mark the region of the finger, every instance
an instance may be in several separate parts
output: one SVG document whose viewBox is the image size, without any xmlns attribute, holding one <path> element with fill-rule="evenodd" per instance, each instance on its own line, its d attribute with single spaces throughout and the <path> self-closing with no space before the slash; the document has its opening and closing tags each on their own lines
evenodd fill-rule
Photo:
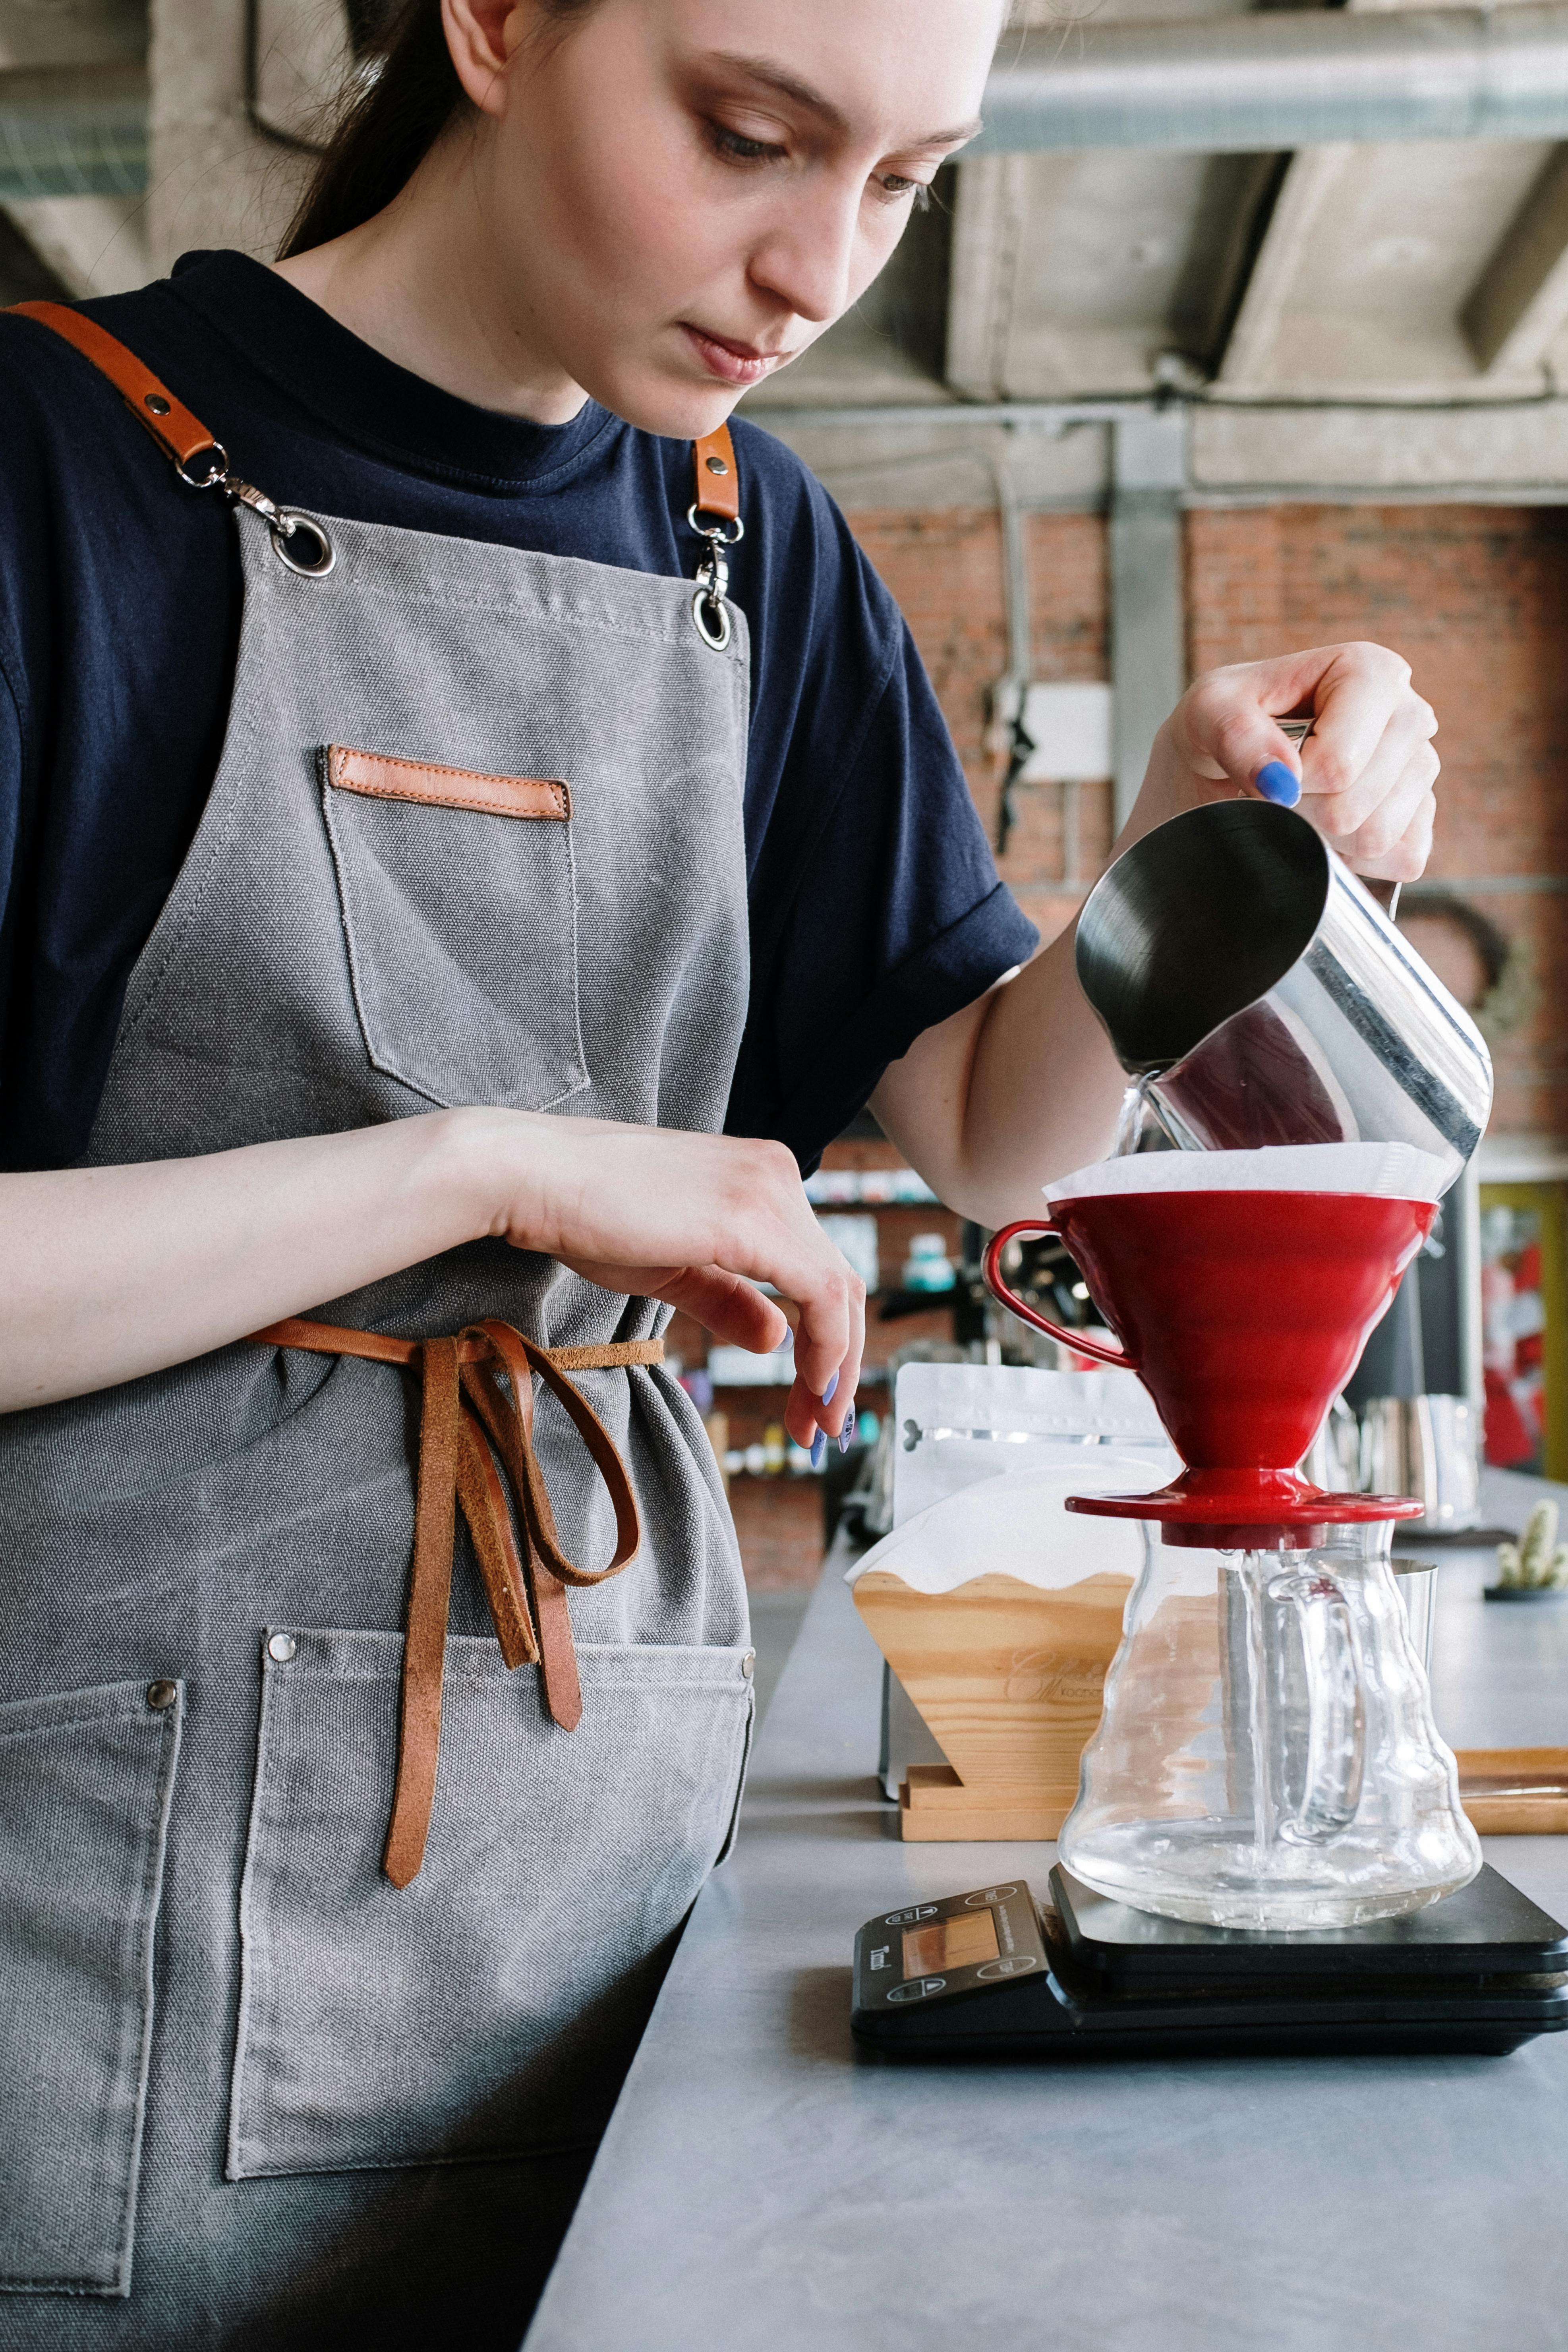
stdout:
<svg viewBox="0 0 1568 2352">
<path fill-rule="evenodd" d="M 602 1287 L 627 1296 L 657 1298 L 693 1316 L 720 1339 L 761 1353 L 770 1353 L 784 1344 L 789 1327 L 775 1303 L 751 1283 L 719 1266 L 675 1268 L 626 1266 L 593 1261 L 562 1260 L 574 1272 Z"/>
<path fill-rule="evenodd" d="M 1320 830 L 1335 841 L 1351 838 L 1373 819 L 1378 807 L 1417 773 L 1421 781 L 1414 797 L 1435 782 L 1440 763 L 1431 742 L 1437 724 L 1428 704 L 1408 691 L 1391 711 L 1380 739 L 1359 768 L 1350 770 L 1331 739 L 1321 744 L 1315 733 L 1304 746 L 1303 811 Z"/>
<path fill-rule="evenodd" d="M 860 1279 L 841 1258 L 813 1298 L 801 1300 L 802 1315 L 795 1335 L 795 1365 L 806 1392 L 813 1400 L 813 1424 L 833 1437 L 838 1434 L 852 1406 L 863 1348 L 865 1291 Z"/>
<path fill-rule="evenodd" d="M 1298 751 L 1275 722 L 1291 705 L 1275 697 L 1266 677 L 1255 677 L 1254 671 L 1267 672 L 1272 666 L 1258 664 L 1239 671 L 1222 672 L 1191 696 L 1184 750 L 1191 764 L 1211 781 L 1229 782 L 1285 805 L 1293 805 L 1300 794 L 1300 764 Z"/>
<path fill-rule="evenodd" d="M 1361 846 L 1359 836 L 1340 851 L 1347 864 L 1364 877 L 1404 882 L 1416 880 L 1425 869 L 1431 850 L 1436 815 L 1436 796 L 1429 788 L 1419 794 L 1401 832 L 1384 845 Z"/>
<path fill-rule="evenodd" d="M 673 1280 L 647 1292 L 693 1316 L 721 1341 L 758 1353 L 772 1353 L 784 1345 L 790 1328 L 778 1306 L 753 1284 L 718 1266 L 683 1268 Z"/>
<path fill-rule="evenodd" d="M 1403 838 L 1417 808 L 1434 788 L 1440 766 L 1431 742 L 1418 738 L 1412 743 L 1406 740 L 1387 744 L 1375 762 L 1374 788 L 1356 800 L 1347 823 L 1335 828 L 1329 820 L 1334 803 L 1304 800 L 1303 811 L 1346 859 L 1353 863 L 1383 857 Z"/>
<path fill-rule="evenodd" d="M 1364 643 L 1334 648 L 1314 694 L 1314 730 L 1303 749 L 1305 787 L 1330 801 L 1354 794 L 1359 782 L 1373 769 L 1392 724 L 1395 736 L 1410 727 L 1412 741 L 1425 720 L 1426 734 L 1435 730 L 1436 719 L 1409 687 L 1409 666 L 1391 650 Z M 1352 808 L 1352 798 L 1346 797 L 1342 806 Z"/>
</svg>

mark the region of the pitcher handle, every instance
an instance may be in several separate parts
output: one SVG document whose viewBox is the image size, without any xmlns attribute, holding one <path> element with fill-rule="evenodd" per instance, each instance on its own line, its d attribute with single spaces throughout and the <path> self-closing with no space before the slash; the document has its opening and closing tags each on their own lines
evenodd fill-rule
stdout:
<svg viewBox="0 0 1568 2352">
<path fill-rule="evenodd" d="M 1302 1643 L 1309 1703 L 1308 1755 L 1303 1801 L 1296 1815 L 1279 1822 L 1279 1835 L 1291 1843 L 1323 1844 L 1350 1826 L 1359 1804 L 1365 1763 L 1365 1712 L 1358 1654 L 1351 1607 L 1339 1582 L 1324 1570 L 1316 1569 L 1284 1574 L 1268 1583 L 1268 1598 L 1294 1605 Z"/>
<path fill-rule="evenodd" d="M 993 1296 L 1020 1318 L 1076 1352 L 1112 1367 L 1136 1370 L 1135 1361 L 1124 1349 L 1111 1349 L 1084 1335 L 1053 1322 L 1016 1294 L 1005 1283 L 1000 1269 L 1001 1254 L 1008 1243 L 1022 1234 L 1036 1238 L 1052 1237 L 1066 1241 L 1052 1222 L 1032 1219 L 1011 1223 L 992 1236 L 982 1259 L 984 1278 Z"/>
</svg>

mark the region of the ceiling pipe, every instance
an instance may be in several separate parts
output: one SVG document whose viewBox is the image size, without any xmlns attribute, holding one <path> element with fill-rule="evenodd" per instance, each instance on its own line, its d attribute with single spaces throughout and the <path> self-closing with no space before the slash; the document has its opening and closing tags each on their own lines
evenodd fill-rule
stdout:
<svg viewBox="0 0 1568 2352">
<path fill-rule="evenodd" d="M 0 203 L 77 195 L 131 195 L 145 190 L 148 172 L 148 99 L 145 69 L 138 64 L 0 71 Z"/>
<path fill-rule="evenodd" d="M 1420 11 L 1283 10 L 1170 22 L 1078 20 L 1006 38 L 986 91 L 984 129 L 967 153 L 1128 148 L 1279 152 L 1333 141 L 1568 139 L 1568 4 Z M 0 202 L 73 194 L 130 194 L 147 185 L 147 83 L 140 67 L 106 67 L 0 71 Z"/>
<path fill-rule="evenodd" d="M 1005 39 L 985 95 L 984 130 L 966 154 L 1126 148 L 1223 152 L 1289 151 L 1331 142 L 1568 139 L 1568 5 L 1512 5 L 1425 11 L 1287 10 L 1172 22 L 1079 20 Z"/>
</svg>

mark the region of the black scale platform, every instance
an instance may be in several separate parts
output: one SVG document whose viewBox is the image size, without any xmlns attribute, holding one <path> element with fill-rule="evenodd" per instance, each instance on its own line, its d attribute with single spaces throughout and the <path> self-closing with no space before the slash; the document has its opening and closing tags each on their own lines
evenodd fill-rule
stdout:
<svg viewBox="0 0 1568 2352">
<path fill-rule="evenodd" d="M 1163 1919 L 1104 1899 L 1055 1867 L 1044 1902 L 1017 1880 L 886 1914 L 861 1928 L 856 1941 L 852 2029 L 858 2041 L 900 2056 L 1070 2059 L 1150 2056 L 1451 2052 L 1504 2055 L 1532 2037 L 1568 2027 L 1568 1932 L 1489 1865 L 1469 1886 L 1425 1911 L 1353 1929 L 1284 1936 L 1209 1928 Z"/>
</svg>

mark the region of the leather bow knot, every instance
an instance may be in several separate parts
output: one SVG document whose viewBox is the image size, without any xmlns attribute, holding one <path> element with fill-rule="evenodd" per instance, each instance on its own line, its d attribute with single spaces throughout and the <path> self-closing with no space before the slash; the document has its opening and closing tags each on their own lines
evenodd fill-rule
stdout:
<svg viewBox="0 0 1568 2352">
<path fill-rule="evenodd" d="M 571 1732 L 581 1720 L 582 1698 L 565 1588 L 596 1585 L 630 1564 L 640 1544 L 639 1520 L 629 1475 L 611 1437 L 567 1371 L 657 1363 L 664 1360 L 662 1340 L 548 1350 L 500 1320 L 488 1319 L 456 1335 L 416 1341 L 291 1318 L 250 1335 L 254 1342 L 389 1362 L 418 1370 L 423 1389 L 413 1550 L 402 1675 L 398 1764 L 383 1869 L 400 1889 L 411 1883 L 423 1860 L 435 1790 L 457 1510 L 460 1506 L 473 1542 L 502 1657 L 508 1668 L 538 1662 L 549 1712 L 559 1727 Z M 550 1497 L 534 1450 L 532 1378 L 537 1374 L 556 1396 L 577 1429 L 611 1496 L 616 1521 L 616 1554 L 600 1570 L 580 1569 L 562 1552 Z"/>
</svg>

